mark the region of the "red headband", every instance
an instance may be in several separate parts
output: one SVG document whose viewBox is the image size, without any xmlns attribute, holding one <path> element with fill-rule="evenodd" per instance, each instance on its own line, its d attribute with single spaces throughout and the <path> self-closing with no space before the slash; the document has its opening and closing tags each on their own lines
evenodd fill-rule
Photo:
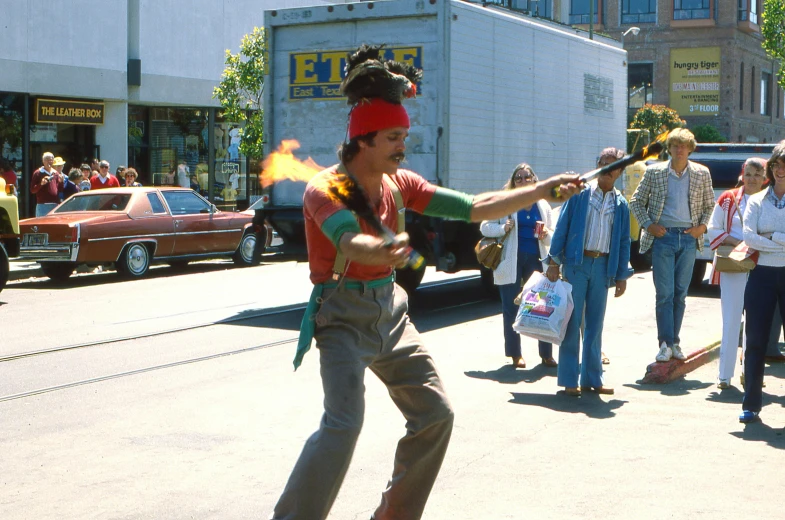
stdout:
<svg viewBox="0 0 785 520">
<path fill-rule="evenodd" d="M 352 110 L 349 117 L 349 138 L 350 140 L 356 137 L 380 130 L 396 127 L 410 127 L 410 123 L 408 115 L 405 109 L 402 105 L 388 102 L 380 98 L 371 98 L 373 99 L 361 101 Z"/>
</svg>

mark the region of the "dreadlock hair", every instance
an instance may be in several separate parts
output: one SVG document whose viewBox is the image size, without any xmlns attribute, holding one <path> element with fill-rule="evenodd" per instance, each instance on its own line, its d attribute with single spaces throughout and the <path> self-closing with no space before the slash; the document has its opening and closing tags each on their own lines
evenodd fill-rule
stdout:
<svg viewBox="0 0 785 520">
<path fill-rule="evenodd" d="M 341 162 L 345 164 L 350 163 L 359 152 L 360 148 L 359 142 L 361 141 L 370 146 L 374 146 L 374 139 L 379 132 L 375 131 L 362 135 L 358 136 L 350 140 L 339 145 L 337 152 L 338 157 Z"/>
</svg>

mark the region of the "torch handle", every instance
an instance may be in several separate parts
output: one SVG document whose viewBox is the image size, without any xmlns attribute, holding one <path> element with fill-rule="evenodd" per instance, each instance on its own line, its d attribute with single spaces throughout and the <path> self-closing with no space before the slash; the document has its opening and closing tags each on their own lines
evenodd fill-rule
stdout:
<svg viewBox="0 0 785 520">
<path fill-rule="evenodd" d="M 623 169 L 630 165 L 643 159 L 644 157 L 644 151 L 640 151 L 626 156 L 601 168 L 595 169 L 585 174 L 581 175 L 579 179 L 581 183 L 587 183 L 606 173 L 619 169 Z M 558 186 L 551 189 L 553 198 L 560 198 L 561 196 Z"/>
<path fill-rule="evenodd" d="M 424 266 L 425 261 L 424 257 L 410 246 L 406 246 L 406 252 L 407 256 L 406 267 L 413 269 L 419 269 Z M 385 226 L 380 224 L 383 232 L 386 245 L 392 245 L 395 237 L 391 230 L 390 230 Z"/>
</svg>

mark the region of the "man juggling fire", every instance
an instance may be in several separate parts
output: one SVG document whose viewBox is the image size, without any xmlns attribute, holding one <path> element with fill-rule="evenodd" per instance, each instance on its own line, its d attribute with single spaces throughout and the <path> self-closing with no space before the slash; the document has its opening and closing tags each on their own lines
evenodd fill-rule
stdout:
<svg viewBox="0 0 785 520">
<path fill-rule="evenodd" d="M 540 199 L 567 198 L 581 190 L 578 175 L 563 174 L 527 187 L 472 196 L 432 185 L 416 173 L 399 167 L 404 159 L 410 119 L 401 101 L 414 96 L 423 71 L 401 63 L 382 60 L 379 46 L 363 46 L 347 57 L 346 76 L 340 87 L 352 106 L 348 124 L 348 140 L 338 148 L 339 163 L 315 175 L 307 185 L 303 201 L 310 271 L 314 288 L 303 322 L 294 364 L 297 369 L 314 338 L 319 350 L 325 409 L 318 431 L 308 439 L 271 518 L 313 520 L 326 518 L 345 476 L 364 419 L 364 375 L 369 368 L 386 385 L 392 399 L 405 418 L 406 433 L 397 446 L 392 476 L 373 517 L 378 520 L 420 519 L 444 457 L 452 431 L 453 413 L 434 362 L 409 318 L 406 293 L 394 283 L 394 269 L 421 261 L 408 245 L 408 235 L 399 228 L 398 211 L 404 207 L 425 215 L 473 221 L 502 218 Z"/>
</svg>

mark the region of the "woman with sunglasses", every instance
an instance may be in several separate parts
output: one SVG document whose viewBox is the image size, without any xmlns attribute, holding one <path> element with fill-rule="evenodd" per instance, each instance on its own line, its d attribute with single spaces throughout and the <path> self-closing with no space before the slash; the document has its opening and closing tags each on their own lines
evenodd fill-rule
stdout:
<svg viewBox="0 0 785 520">
<path fill-rule="evenodd" d="M 480 230 L 484 236 L 499 238 L 509 233 L 505 240 L 500 263 L 494 271 L 494 284 L 498 286 L 502 302 L 505 355 L 511 358 L 513 368 L 527 368 L 521 349 L 521 336 L 511 328 L 519 308 L 514 301 L 522 286 L 535 271 L 542 272 L 543 266 L 541 259 L 546 258 L 553 226 L 552 211 L 548 202 L 540 200 L 535 204 L 507 217 L 496 220 L 488 220 L 481 223 Z M 532 168 L 527 163 L 520 163 L 514 170 L 510 179 L 505 185 L 505 189 L 514 189 L 528 186 L 539 181 Z M 539 341 L 539 354 L 544 365 L 548 367 L 556 367 L 557 363 L 552 354 L 552 344 Z"/>
<path fill-rule="evenodd" d="M 744 297 L 746 345 L 744 357 L 745 390 L 739 422 L 746 423 L 757 421 L 762 407 L 762 393 L 766 348 L 768 344 L 773 315 L 778 304 L 781 318 L 785 321 L 785 248 L 785 139 L 774 148 L 765 170 L 769 186 L 749 198 L 743 217 L 743 240 L 750 248 L 759 252 L 758 264 L 750 273 L 746 284 Z"/>
</svg>

